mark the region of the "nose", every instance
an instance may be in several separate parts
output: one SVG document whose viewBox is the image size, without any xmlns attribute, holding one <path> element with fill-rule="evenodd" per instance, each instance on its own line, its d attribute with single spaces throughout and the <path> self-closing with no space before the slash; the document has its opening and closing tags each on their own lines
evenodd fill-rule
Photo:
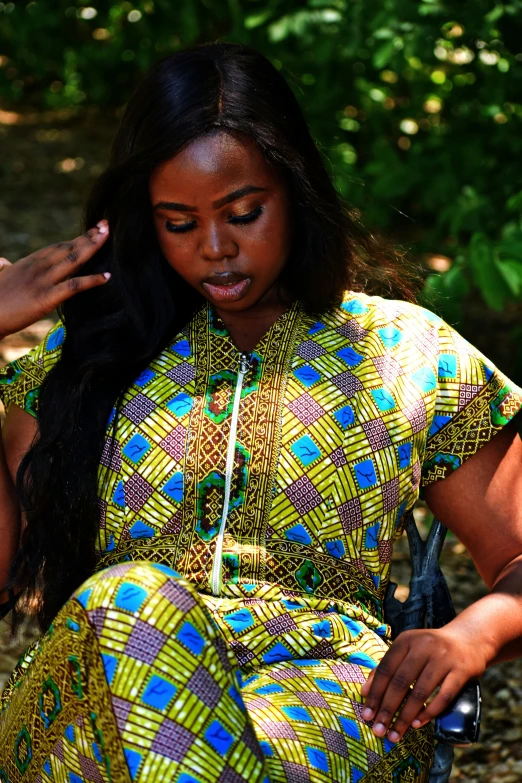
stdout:
<svg viewBox="0 0 522 783">
<path fill-rule="evenodd" d="M 230 235 L 226 228 L 221 225 L 214 224 L 209 226 L 202 236 L 200 247 L 200 254 L 203 259 L 211 261 L 218 261 L 237 256 L 239 249 L 237 244 Z"/>
</svg>

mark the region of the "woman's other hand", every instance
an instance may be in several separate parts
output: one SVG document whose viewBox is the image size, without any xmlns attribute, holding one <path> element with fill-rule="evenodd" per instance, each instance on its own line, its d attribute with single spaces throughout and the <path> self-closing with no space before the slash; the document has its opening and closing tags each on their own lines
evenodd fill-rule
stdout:
<svg viewBox="0 0 522 783">
<path fill-rule="evenodd" d="M 488 666 L 522 656 L 522 470 L 522 443 L 517 431 L 517 423 L 514 419 L 449 476 L 426 487 L 423 494 L 435 517 L 448 527 L 465 546 L 490 592 L 466 608 L 443 628 L 411 630 L 399 635 L 362 688 L 364 699 L 363 719 L 374 720 L 373 731 L 382 737 L 392 725 L 387 738 L 396 743 L 410 724 L 416 729 L 438 715 L 448 704 L 470 678 L 481 675 Z M 441 689 L 426 708 L 424 704 L 439 685 Z M 395 722 L 392 718 L 406 696 L 406 700 Z"/>
<path fill-rule="evenodd" d="M 377 667 L 371 673 L 362 688 L 362 695 L 366 697 L 362 716 L 366 720 L 374 720 L 373 731 L 378 737 L 384 737 L 390 728 L 388 739 L 393 742 L 399 742 L 410 725 L 418 728 L 436 717 L 457 695 L 469 679 L 482 675 L 488 662 L 481 645 L 477 644 L 449 625 L 440 629 L 424 629 L 405 631 L 398 636 Z M 428 705 L 424 706 L 437 687 L 441 689 Z M 393 717 L 405 699 L 406 700 L 395 721 Z"/>
<path fill-rule="evenodd" d="M 54 244 L 37 251 L 13 264 L 4 258 L 0 258 L 0 339 L 27 327 L 51 313 L 60 304 L 78 293 L 106 283 L 111 274 L 104 273 L 75 277 L 83 265 L 100 249 L 109 235 L 108 225 L 106 221 L 100 221 L 97 226 L 71 241 Z"/>
</svg>

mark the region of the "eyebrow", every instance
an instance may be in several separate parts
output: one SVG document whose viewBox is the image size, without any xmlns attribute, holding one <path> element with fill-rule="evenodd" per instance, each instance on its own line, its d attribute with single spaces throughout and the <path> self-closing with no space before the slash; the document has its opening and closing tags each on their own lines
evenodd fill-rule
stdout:
<svg viewBox="0 0 522 783">
<path fill-rule="evenodd" d="M 251 185 L 246 185 L 211 203 L 214 209 L 218 209 L 236 200 L 252 193 L 265 191 L 267 189 Z M 163 209 L 187 212 L 198 212 L 198 207 L 177 202 L 161 201 L 154 205 L 155 210 Z"/>
</svg>

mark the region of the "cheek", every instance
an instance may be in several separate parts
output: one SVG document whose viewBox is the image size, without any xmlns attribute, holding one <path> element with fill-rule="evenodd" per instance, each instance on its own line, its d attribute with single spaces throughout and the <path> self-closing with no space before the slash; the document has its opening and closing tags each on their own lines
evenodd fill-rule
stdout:
<svg viewBox="0 0 522 783">
<path fill-rule="evenodd" d="M 274 265 L 278 265 L 282 269 L 286 262 L 290 252 L 291 246 L 291 234 L 289 222 L 285 220 L 283 214 L 273 224 L 270 231 L 265 233 L 266 250 L 267 254 L 272 260 Z"/>
<path fill-rule="evenodd" d="M 289 206 L 284 199 L 278 199 L 274 204 L 270 216 L 269 225 L 267 225 L 266 238 L 277 252 L 279 254 L 288 254 L 291 243 L 292 227 Z"/>
<path fill-rule="evenodd" d="M 194 249 L 189 239 L 185 236 L 181 238 L 174 235 L 167 234 L 163 231 L 157 234 L 160 248 L 165 258 L 173 268 L 180 272 L 186 268 L 194 267 Z"/>
<path fill-rule="evenodd" d="M 255 234 L 251 234 L 249 239 L 253 251 L 263 255 L 266 260 L 270 259 L 274 262 L 284 262 L 288 255 L 290 249 L 291 239 L 291 229 L 290 222 L 285 210 L 279 207 L 274 207 L 267 215 L 265 221 L 259 227 Z"/>
</svg>

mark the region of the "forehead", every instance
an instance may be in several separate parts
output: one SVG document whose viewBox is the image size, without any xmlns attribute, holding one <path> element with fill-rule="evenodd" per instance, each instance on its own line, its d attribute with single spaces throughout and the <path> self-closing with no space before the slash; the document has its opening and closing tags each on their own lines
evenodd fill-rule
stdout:
<svg viewBox="0 0 522 783">
<path fill-rule="evenodd" d="M 176 200 L 194 204 L 206 199 L 210 200 L 245 184 L 253 184 L 257 186 L 272 187 L 280 182 L 275 170 L 268 164 L 261 149 L 254 139 L 246 135 L 222 131 L 199 137 L 189 144 L 175 156 L 157 166 L 150 178 L 149 189 L 153 199 L 160 199 L 164 196 L 176 194 Z"/>
</svg>

